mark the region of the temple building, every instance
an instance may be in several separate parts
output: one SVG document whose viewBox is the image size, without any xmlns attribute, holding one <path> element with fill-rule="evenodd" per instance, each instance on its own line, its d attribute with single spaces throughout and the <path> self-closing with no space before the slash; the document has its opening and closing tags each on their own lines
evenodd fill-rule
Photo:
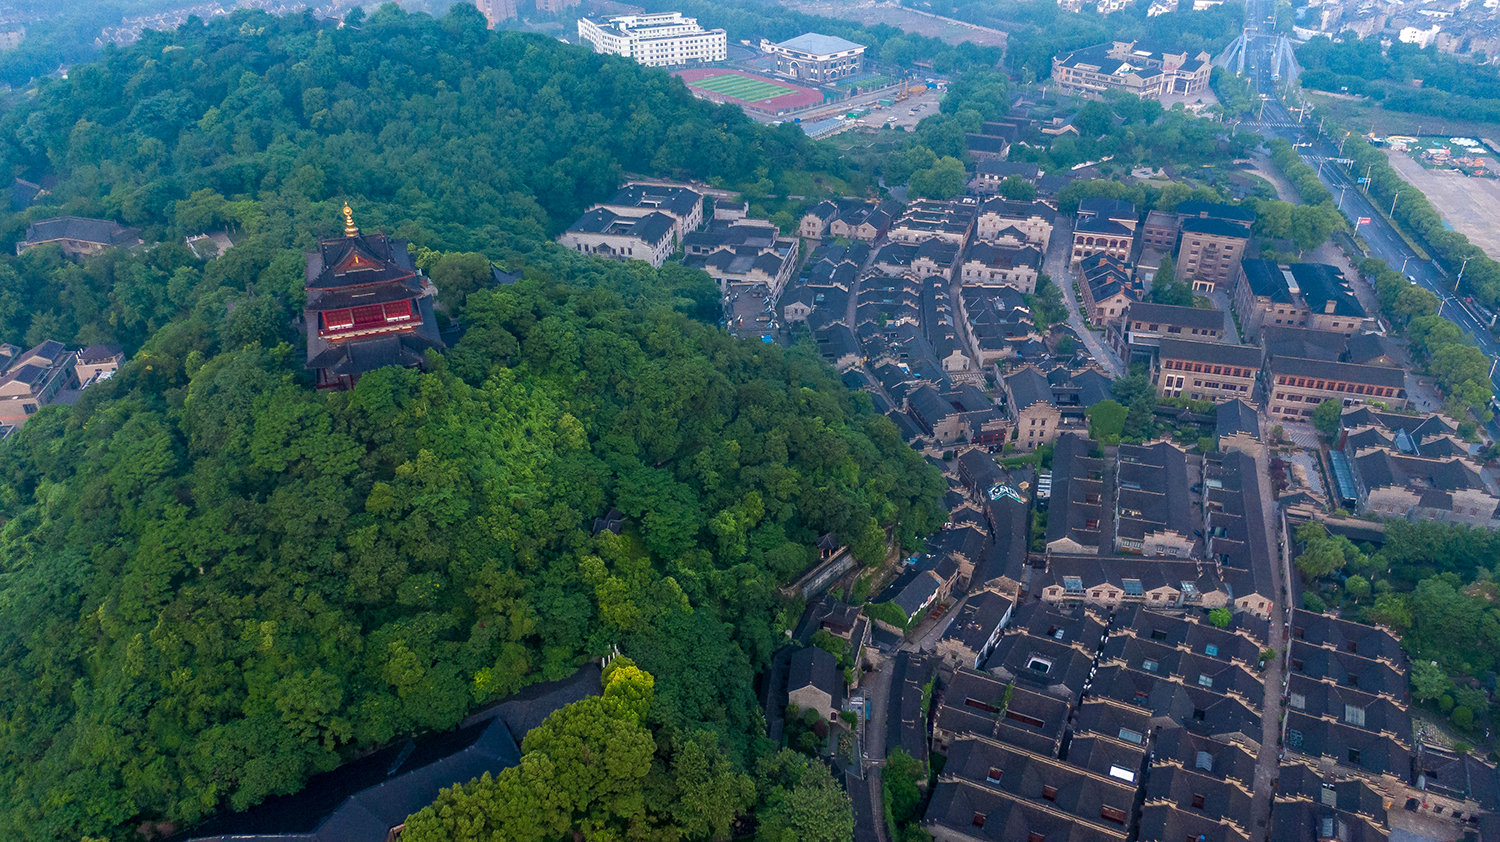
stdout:
<svg viewBox="0 0 1500 842">
<path fill-rule="evenodd" d="M 350 206 L 344 205 L 345 237 L 320 241 L 318 250 L 307 254 L 306 283 L 307 368 L 317 372 L 317 388 L 350 389 L 362 374 L 387 365 L 421 366 L 428 348 L 443 348 L 433 310 L 436 287 L 416 269 L 403 240 L 388 239 L 384 234 L 363 235 L 354 225 Z"/>
</svg>

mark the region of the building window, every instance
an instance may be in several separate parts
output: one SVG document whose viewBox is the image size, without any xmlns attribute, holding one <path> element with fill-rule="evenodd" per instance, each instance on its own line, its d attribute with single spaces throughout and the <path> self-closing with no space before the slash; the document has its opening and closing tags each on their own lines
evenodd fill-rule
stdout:
<svg viewBox="0 0 1500 842">
<path fill-rule="evenodd" d="M 1209 753 L 1202 751 L 1198 751 L 1196 755 L 1195 767 L 1202 770 L 1212 772 L 1213 758 Z"/>
<path fill-rule="evenodd" d="M 1080 577 L 1064 576 L 1063 579 L 1064 588 L 1069 593 L 1083 593 L 1083 588 Z"/>
<path fill-rule="evenodd" d="M 1211 657 L 1217 657 L 1219 653 L 1218 647 L 1212 643 L 1205 646 L 1205 653 Z"/>
<path fill-rule="evenodd" d="M 1213 678 L 1210 676 L 1201 674 L 1198 678 L 1198 682 L 1201 686 L 1211 688 L 1213 685 Z"/>
<path fill-rule="evenodd" d="M 1347 704 L 1345 705 L 1344 720 L 1348 724 L 1360 727 L 1365 727 L 1365 708 Z"/>
<path fill-rule="evenodd" d="M 1303 735 L 1301 731 L 1296 729 L 1288 729 L 1287 736 L 1287 742 L 1288 746 L 1298 749 L 1302 748 L 1303 744 Z"/>
<path fill-rule="evenodd" d="M 1045 842 L 1045 838 L 1044 834 L 1036 832 L 1029 832 L 1027 842 Z"/>
<path fill-rule="evenodd" d="M 973 826 L 982 828 L 985 824 L 986 818 L 985 814 L 976 812 L 973 816 L 972 822 Z"/>
<path fill-rule="evenodd" d="M 1000 780 L 1002 775 L 1001 770 L 995 767 L 990 767 L 986 780 L 991 783 L 998 783 Z"/>
<path fill-rule="evenodd" d="M 1045 724 L 1044 720 L 1015 711 L 1011 710 L 1006 710 L 1006 719 L 1041 729 Z"/>
<path fill-rule="evenodd" d="M 1126 816 L 1125 812 L 1116 808 L 1108 806 L 1102 806 L 1100 815 L 1102 819 L 1121 825 L 1126 824 Z"/>
<path fill-rule="evenodd" d="M 1055 802 L 1058 792 L 1057 788 L 1053 786 L 1043 786 L 1042 797 L 1046 800 Z"/>
<path fill-rule="evenodd" d="M 1111 765 L 1109 772 L 1110 776 L 1124 781 L 1133 783 L 1137 774 L 1133 770 L 1117 765 Z"/>
<path fill-rule="evenodd" d="M 1304 710 L 1306 706 L 1306 695 L 1294 692 L 1289 695 L 1289 705 L 1298 710 Z"/>
<path fill-rule="evenodd" d="M 1050 670 L 1052 663 L 1050 660 L 1036 656 L 1032 656 L 1029 660 L 1027 666 L 1029 669 L 1040 674 L 1047 674 Z"/>
<path fill-rule="evenodd" d="M 1143 735 L 1139 732 L 1123 727 L 1118 732 L 1119 739 L 1136 744 L 1143 744 Z"/>
<path fill-rule="evenodd" d="M 1193 794 L 1191 800 L 1191 806 L 1195 809 L 1203 810 L 1205 806 L 1205 797 L 1200 794 Z"/>
<path fill-rule="evenodd" d="M 1146 671 L 1157 672 L 1159 668 L 1158 662 L 1154 660 L 1144 660 L 1142 663 L 1142 669 Z"/>
<path fill-rule="evenodd" d="M 1361 753 L 1359 749 L 1351 748 L 1347 750 L 1347 759 L 1349 764 L 1357 766 L 1360 765 Z"/>
</svg>

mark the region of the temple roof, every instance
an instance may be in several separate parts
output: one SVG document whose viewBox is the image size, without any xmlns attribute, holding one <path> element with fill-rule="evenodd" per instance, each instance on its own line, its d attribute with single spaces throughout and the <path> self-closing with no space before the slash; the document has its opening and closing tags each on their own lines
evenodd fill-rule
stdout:
<svg viewBox="0 0 1500 842">
<path fill-rule="evenodd" d="M 365 235 L 357 233 L 319 242 L 318 250 L 308 255 L 306 271 L 307 290 L 344 288 L 394 282 L 408 281 L 414 292 L 418 291 L 415 267 L 407 251 L 405 240 L 390 240 L 382 233 Z"/>
</svg>

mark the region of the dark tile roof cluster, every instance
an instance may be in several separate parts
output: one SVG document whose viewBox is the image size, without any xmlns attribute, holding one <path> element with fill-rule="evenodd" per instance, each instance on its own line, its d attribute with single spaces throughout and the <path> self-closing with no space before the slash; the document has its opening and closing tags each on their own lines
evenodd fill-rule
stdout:
<svg viewBox="0 0 1500 842">
<path fill-rule="evenodd" d="M 981 652 L 994 634 L 1008 618 L 1013 609 L 1014 601 L 1003 594 L 987 590 L 970 596 L 956 614 L 941 639 L 976 653 Z"/>
<path fill-rule="evenodd" d="M 964 483 L 976 494 L 982 494 L 1005 478 L 1006 474 L 997 464 L 994 457 L 982 448 L 972 448 L 960 454 L 957 460 L 957 471 Z"/>
<path fill-rule="evenodd" d="M 1015 610 L 1010 625 L 984 666 L 985 670 L 1001 678 L 1038 691 L 1076 702 L 1083 690 L 1105 631 L 1104 625 L 1091 612 L 1079 610 L 1063 612 L 1037 600 Z"/>
<path fill-rule="evenodd" d="M 63 240 L 71 240 L 110 246 L 132 243 L 139 238 L 139 229 L 125 227 L 114 221 L 71 216 L 38 219 L 28 225 L 24 243 L 28 245 Z"/>
<path fill-rule="evenodd" d="M 926 712 L 923 705 L 928 696 L 926 687 L 933 679 L 940 660 L 924 654 L 902 650 L 893 658 L 890 700 L 886 722 L 887 732 L 885 745 L 887 756 L 898 748 L 905 750 L 907 754 L 925 763 L 928 756 L 928 741 Z"/>
<path fill-rule="evenodd" d="M 910 277 L 872 276 L 861 279 L 856 299 L 856 323 L 861 324 L 878 324 L 882 319 L 888 324 L 906 321 L 916 324 L 920 317 L 920 282 Z"/>
<path fill-rule="evenodd" d="M 1395 364 L 1395 357 L 1391 354 L 1385 337 L 1375 333 L 1362 333 L 1349 337 L 1347 341 L 1343 361 L 1359 364 L 1387 365 Z"/>
<path fill-rule="evenodd" d="M 1223 332 L 1225 328 L 1225 313 L 1220 310 L 1157 304 L 1148 302 L 1139 302 L 1132 305 L 1126 317 L 1132 323 L 1159 324 L 1164 331 L 1168 325 L 1189 328 L 1209 329 Z"/>
<path fill-rule="evenodd" d="M 1248 345 L 1239 345 L 1213 341 L 1200 341 L 1164 336 L 1160 340 L 1159 358 L 1218 365 L 1238 366 L 1256 372 L 1261 368 L 1262 352 L 1260 348 Z"/>
<path fill-rule="evenodd" d="M 605 206 L 586 211 L 568 230 L 578 232 L 613 235 L 633 238 L 654 246 L 662 242 L 674 230 L 675 220 L 664 213 L 654 212 L 639 217 L 619 215 Z"/>
<path fill-rule="evenodd" d="M 1082 411 L 1102 401 L 1112 399 L 1112 379 L 1093 365 L 1077 369 L 1059 365 L 1046 372 L 1055 403 L 1067 415 L 1081 415 Z"/>
<path fill-rule="evenodd" d="M 1080 200 L 1078 207 L 1078 217 L 1080 221 L 1093 217 L 1098 219 L 1134 222 L 1139 218 L 1135 205 L 1124 200 L 1100 197 L 1091 197 Z"/>
<path fill-rule="evenodd" d="M 780 237 L 777 226 L 758 220 L 745 219 L 732 221 L 712 220 L 706 228 L 689 232 L 683 238 L 682 246 L 688 255 L 707 254 L 723 249 L 733 249 L 745 247 L 767 249 L 773 248 Z"/>
<path fill-rule="evenodd" d="M 1236 663 L 1251 669 L 1257 665 L 1261 644 L 1266 632 L 1266 622 L 1243 612 L 1232 615 L 1229 627 L 1221 629 L 1203 620 L 1199 613 L 1167 613 L 1144 606 L 1130 605 L 1116 609 L 1112 634 L 1116 637 L 1132 637 L 1205 657 Z"/>
<path fill-rule="evenodd" d="M 1410 750 L 1389 737 L 1343 723 L 1312 717 L 1295 710 L 1287 710 L 1285 746 L 1290 754 L 1299 754 L 1315 764 L 1325 757 L 1346 770 L 1376 775 L 1389 775 L 1403 781 L 1409 780 L 1411 771 Z"/>
<path fill-rule="evenodd" d="M 1204 463 L 1203 516 L 1207 558 L 1223 568 L 1222 573 L 1234 599 L 1255 595 L 1271 600 L 1273 594 L 1272 567 L 1276 562 L 1275 551 L 1269 546 L 1264 527 L 1266 502 L 1261 497 L 1255 460 L 1243 452 L 1232 450 L 1206 458 Z"/>
<path fill-rule="evenodd" d="M 1136 705 L 1150 712 L 1159 726 L 1175 725 L 1198 735 L 1226 741 L 1258 746 L 1263 734 L 1259 710 L 1237 698 L 1211 690 L 1162 678 L 1151 673 L 1117 665 L 1099 666 L 1091 688 L 1091 695 Z"/>
<path fill-rule="evenodd" d="M 1356 362 L 1347 358 L 1348 338 L 1339 333 L 1278 325 L 1267 325 L 1262 327 L 1262 341 L 1267 357 L 1278 356 L 1341 362 Z"/>
<path fill-rule="evenodd" d="M 1118 448 L 1117 494 L 1115 504 L 1116 536 L 1140 540 L 1152 534 L 1171 532 L 1191 540 L 1193 529 L 1192 509 L 1188 486 L 1186 454 L 1169 442 L 1161 441 L 1149 445 L 1121 444 Z"/>
<path fill-rule="evenodd" d="M 977 562 L 971 581 L 977 586 L 1007 580 L 1018 585 L 1025 581 L 1029 547 L 1029 529 L 1030 507 L 1003 495 L 999 500 L 984 501 L 984 511 L 992 536 L 981 560 Z"/>
<path fill-rule="evenodd" d="M 1261 441 L 1258 414 L 1255 408 L 1241 399 L 1236 398 L 1231 400 L 1218 403 L 1216 407 L 1216 436 L 1220 439 L 1237 435 L 1247 435 L 1257 441 Z"/>
<path fill-rule="evenodd" d="M 1396 636 L 1385 628 L 1363 624 L 1301 609 L 1294 609 L 1292 617 L 1292 636 L 1299 646 L 1311 647 L 1315 646 L 1358 655 L 1364 658 L 1376 659 L 1394 666 L 1405 667 L 1405 655 Z"/>
<path fill-rule="evenodd" d="M 1410 699 L 1404 665 L 1400 668 L 1378 661 L 1324 647 L 1313 647 L 1302 645 L 1294 638 L 1290 647 L 1291 673 L 1299 673 L 1343 687 L 1355 688 L 1365 692 L 1384 696 L 1406 705 Z"/>
<path fill-rule="evenodd" d="M 1006 389 L 1011 399 L 1011 412 L 1013 416 L 1029 407 L 1039 404 L 1055 406 L 1052 390 L 1046 376 L 1036 367 L 1027 364 L 1005 378 Z"/>
<path fill-rule="evenodd" d="M 935 734 L 941 739 L 953 736 L 972 735 L 985 736 L 1042 755 L 1054 755 L 1059 747 L 1070 711 L 1069 700 L 1038 692 L 1023 685 L 1005 681 L 987 673 L 963 668 L 957 671 L 936 699 L 934 719 Z"/>
<path fill-rule="evenodd" d="M 1246 258 L 1241 261 L 1241 269 L 1245 282 L 1254 297 L 1268 299 L 1271 303 L 1289 305 L 1296 304 L 1295 299 L 1279 265 L 1274 261 L 1255 258 Z"/>
<path fill-rule="evenodd" d="M 1015 247 L 996 245 L 983 241 L 978 241 L 970 246 L 964 258 L 964 263 L 977 263 L 989 268 L 1011 270 L 1019 268 L 1040 269 L 1043 257 L 1040 250 L 1032 246 Z"/>
<path fill-rule="evenodd" d="M 1341 842 L 1386 842 L 1389 838 L 1389 832 L 1364 818 L 1313 802 L 1297 800 L 1279 802 L 1273 812 L 1271 833 L 1278 842 L 1321 842 L 1326 839 Z"/>
<path fill-rule="evenodd" d="M 1132 234 L 1132 230 L 1123 224 L 1107 217 L 1101 216 L 1081 216 L 1074 226 L 1075 235 L 1079 234 L 1100 235 L 1120 237 L 1127 237 Z"/>
<path fill-rule="evenodd" d="M 860 347 L 852 331 L 844 324 L 834 324 L 812 333 L 821 357 L 833 364 L 849 355 L 859 356 Z"/>
<path fill-rule="evenodd" d="M 990 176 L 999 179 L 1015 176 L 1034 182 L 1042 175 L 1041 169 L 1036 163 L 986 160 L 976 163 L 976 170 L 979 175 Z"/>
<path fill-rule="evenodd" d="M 687 216 L 702 202 L 703 196 L 685 187 L 636 183 L 624 186 L 607 201 L 603 203 L 607 207 L 652 208 L 668 213 L 680 218 Z"/>
<path fill-rule="evenodd" d="M 1028 344 L 1040 346 L 1032 313 L 1019 291 L 1007 286 L 989 288 L 966 285 L 962 290 L 962 300 L 972 338 L 982 353 L 1003 353 L 1008 350 L 1019 354 Z"/>
<path fill-rule="evenodd" d="M 1385 735 L 1408 748 L 1412 747 L 1412 727 L 1409 713 L 1406 707 L 1386 697 L 1312 678 L 1302 673 L 1293 673 L 1288 680 L 1289 708 L 1309 717 L 1323 719 Z"/>
<path fill-rule="evenodd" d="M 1468 753 L 1458 754 L 1422 743 L 1418 745 L 1418 751 L 1414 761 L 1418 787 L 1455 799 L 1475 802 L 1487 811 L 1500 812 L 1500 771 Z"/>
<path fill-rule="evenodd" d="M 1302 297 L 1313 314 L 1328 314 L 1358 318 L 1364 318 L 1368 315 L 1339 269 L 1330 264 L 1291 264 L 1289 268 L 1297 283 Z"/>
<path fill-rule="evenodd" d="M 1432 458 L 1405 455 L 1387 450 L 1376 450 L 1365 453 L 1351 460 L 1364 488 L 1372 490 L 1392 486 L 1399 486 L 1417 491 L 1424 498 L 1432 491 L 1436 499 L 1457 491 L 1483 491 L 1487 490 L 1477 469 L 1463 458 Z M 1436 506 L 1423 499 L 1422 507 L 1447 508 L 1450 503 L 1446 500 L 1434 500 Z"/>
<path fill-rule="evenodd" d="M 1003 219 L 1021 221 L 1037 217 L 1050 221 L 1054 218 L 1056 212 L 1052 207 L 1040 201 L 1024 202 L 995 197 L 987 200 L 979 207 L 979 215 L 995 215 Z"/>
<path fill-rule="evenodd" d="M 808 646 L 800 649 L 791 656 L 787 688 L 790 692 L 809 687 L 813 687 L 829 695 L 836 705 L 842 697 L 844 684 L 843 678 L 834 655 L 817 646 Z"/>
<path fill-rule="evenodd" d="M 891 228 L 904 228 L 915 232 L 933 235 L 946 234 L 966 235 L 972 227 L 978 211 L 978 203 L 971 198 L 967 200 L 943 201 L 921 199 L 911 202 L 892 224 Z"/>
<path fill-rule="evenodd" d="M 1054 448 L 1051 502 L 1048 507 L 1046 540 L 1049 547 L 1057 542 L 1066 540 L 1083 547 L 1099 548 L 1104 543 L 1106 512 L 1104 501 L 1104 461 L 1090 456 L 1093 443 L 1088 439 L 1072 434 L 1062 434 L 1056 439 Z"/>
<path fill-rule="evenodd" d="M 1382 412 L 1365 405 L 1345 410 L 1341 418 L 1341 426 L 1347 432 L 1344 449 L 1349 455 L 1354 456 L 1367 447 L 1379 447 L 1409 455 L 1440 459 L 1448 457 L 1472 455 L 1470 446 L 1457 437 L 1458 425 L 1448 417 L 1438 414 L 1416 415 Z"/>
<path fill-rule="evenodd" d="M 1235 697 L 1258 709 L 1263 701 L 1263 685 L 1260 678 L 1241 664 L 1180 649 L 1140 637 L 1116 635 L 1110 638 L 1103 651 L 1102 662 L 1151 673 L 1161 678 L 1208 689 Z"/>
<path fill-rule="evenodd" d="M 955 741 L 925 817 L 924 825 L 946 827 L 978 839 L 1024 840 L 1034 833 L 1043 833 L 1045 838 L 1080 839 L 1124 839 L 1138 788 L 1132 783 L 1101 775 L 1055 759 L 982 738 L 970 737 Z"/>
</svg>

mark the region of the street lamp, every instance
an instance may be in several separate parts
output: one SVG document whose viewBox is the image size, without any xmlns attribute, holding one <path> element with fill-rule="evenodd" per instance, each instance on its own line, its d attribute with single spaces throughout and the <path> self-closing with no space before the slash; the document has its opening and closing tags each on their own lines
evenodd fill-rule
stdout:
<svg viewBox="0 0 1500 842">
<path fill-rule="evenodd" d="M 1411 259 L 1411 255 L 1407 255 L 1403 260 L 1403 263 L 1400 271 L 1404 275 L 1407 262 Z"/>
<path fill-rule="evenodd" d="M 1392 205 L 1390 211 L 1390 215 L 1393 217 L 1395 205 L 1400 196 L 1399 191 L 1393 198 Z"/>
<path fill-rule="evenodd" d="M 1341 190 L 1338 201 L 1336 206 L 1338 210 L 1342 211 L 1342 199 L 1344 198 L 1344 194 L 1347 189 L 1348 185 L 1346 182 L 1345 184 L 1341 186 Z"/>
<path fill-rule="evenodd" d="M 1455 295 L 1458 293 L 1464 271 L 1468 262 L 1473 258 L 1471 257 L 1465 257 L 1463 260 L 1460 271 L 1457 276 L 1454 291 Z"/>
</svg>

